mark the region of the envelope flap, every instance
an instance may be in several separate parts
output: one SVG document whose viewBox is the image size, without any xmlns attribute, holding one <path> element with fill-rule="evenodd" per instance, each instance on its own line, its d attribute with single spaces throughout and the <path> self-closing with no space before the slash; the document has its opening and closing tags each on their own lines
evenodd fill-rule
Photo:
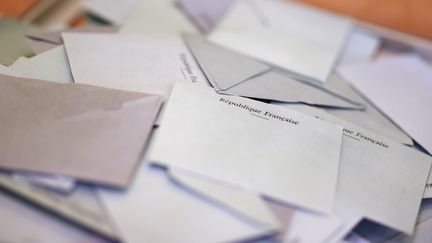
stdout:
<svg viewBox="0 0 432 243">
<path fill-rule="evenodd" d="M 170 169 L 169 173 L 172 179 L 194 191 L 226 207 L 231 211 L 232 211 L 267 227 L 276 229 L 279 227 L 279 223 L 275 216 L 257 193 L 245 191 L 239 189 L 209 181 L 203 178 L 199 178 L 193 175 L 191 175 L 180 170 Z"/>
<path fill-rule="evenodd" d="M 213 86 L 219 91 L 228 89 L 246 80 L 269 70 L 270 67 L 243 55 L 216 45 L 209 43 L 205 38 L 198 35 L 188 34 L 184 36 L 185 41 L 195 57 L 201 68 Z"/>
<path fill-rule="evenodd" d="M 13 77 L 0 75 L 1 99 L 7 107 L 3 107 L 7 110 L 15 110 L 27 111 L 36 117 L 40 117 L 44 119 L 56 120 L 75 115 L 102 109 L 113 109 L 121 107 L 123 103 L 130 101 L 155 96 L 139 93 L 122 91 L 87 85 L 75 84 L 61 84 L 57 83 L 31 79 Z M 14 119 L 10 115 L 8 119 Z"/>
</svg>

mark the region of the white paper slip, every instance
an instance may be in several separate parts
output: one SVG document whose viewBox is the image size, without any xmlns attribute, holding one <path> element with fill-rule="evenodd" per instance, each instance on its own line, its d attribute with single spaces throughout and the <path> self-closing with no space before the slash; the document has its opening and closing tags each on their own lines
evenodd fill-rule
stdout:
<svg viewBox="0 0 432 243">
<path fill-rule="evenodd" d="M 210 40 L 220 45 L 288 70 L 304 79 L 324 82 L 330 74 L 339 56 L 352 25 L 351 21 L 347 18 L 290 1 L 274 0 L 239 0 L 232 7 L 221 21 L 209 35 Z"/>
<path fill-rule="evenodd" d="M 416 56 L 412 55 L 385 58 L 371 63 L 354 64 L 341 67 L 338 72 L 349 81 L 373 103 L 409 135 L 430 153 L 432 153 L 432 130 L 429 128 L 432 121 L 432 88 L 432 66 Z"/>
<path fill-rule="evenodd" d="M 70 65 L 75 82 L 125 90 L 163 95 L 166 99 L 175 81 L 183 81 L 195 83 L 207 83 L 207 81 L 197 66 L 183 42 L 180 36 L 176 34 L 166 34 L 146 36 L 135 35 L 98 34 L 66 33 L 63 36 Z"/>
<path fill-rule="evenodd" d="M 125 192 L 102 189 L 98 190 L 101 196 L 109 214 L 115 223 L 122 236 L 122 241 L 127 243 L 152 242 L 176 243 L 181 242 L 239 242 L 273 234 L 278 229 L 271 225 L 259 224 L 243 218 L 224 209 L 219 205 L 215 205 L 204 198 L 186 190 L 170 179 L 164 170 L 144 164 L 139 170 L 136 179 L 130 188 Z"/>
<path fill-rule="evenodd" d="M 219 95 L 212 88 L 195 86 L 184 82 L 178 82 L 173 90 L 167 106 L 163 124 L 157 134 L 154 146 L 150 153 L 150 160 L 174 168 L 180 168 L 218 180 L 222 183 L 232 184 L 262 193 L 272 198 L 317 211 L 329 213 L 332 209 L 337 179 L 341 138 L 341 130 L 339 126 L 317 120 L 299 113 L 275 106 L 240 97 Z"/>
<path fill-rule="evenodd" d="M 432 158 L 420 152 L 362 128 L 356 126 L 326 113 L 308 108 L 302 112 L 338 124 L 344 127 L 339 171 L 338 186 L 336 196 L 335 213 L 344 212 L 344 214 L 361 216 L 400 231 L 410 234 L 414 228 L 419 208 L 425 189 L 425 184 L 428 179 Z"/>
</svg>

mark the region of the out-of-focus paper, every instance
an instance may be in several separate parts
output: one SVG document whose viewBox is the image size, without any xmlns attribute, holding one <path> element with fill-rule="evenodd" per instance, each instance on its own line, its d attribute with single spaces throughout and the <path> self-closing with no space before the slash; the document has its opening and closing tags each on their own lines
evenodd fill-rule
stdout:
<svg viewBox="0 0 432 243">
<path fill-rule="evenodd" d="M 373 103 L 416 141 L 430 153 L 432 153 L 432 130 L 429 128 L 432 120 L 432 104 L 432 84 L 431 80 L 432 72 L 432 66 L 416 56 L 410 55 L 383 59 L 369 63 L 355 64 L 344 66 L 339 69 L 339 73 L 349 81 Z"/>
<path fill-rule="evenodd" d="M 25 41 L 25 34 L 28 32 L 34 32 L 38 31 L 34 27 L 27 24 L 5 19 L 0 19 L 0 43 L 1 41 L 0 50 L 0 64 L 5 65 L 11 65 L 18 57 L 23 56 L 30 57 L 34 54 L 29 45 Z"/>
<path fill-rule="evenodd" d="M 109 239 L 116 240 L 119 238 L 113 229 L 110 222 L 102 208 L 93 188 L 89 188 L 81 186 L 76 188 L 71 194 L 61 194 L 45 189 L 37 187 L 22 181 L 16 181 L 15 178 L 2 174 L 0 177 L 0 187 L 16 195 L 21 198 L 23 198 L 46 210 L 70 221 Z"/>
<path fill-rule="evenodd" d="M 139 157 L 149 135 L 160 106 L 160 100 L 159 96 L 115 90 L 85 85 L 71 84 L 61 84 L 45 81 L 4 76 L 0 76 L 0 98 L 2 126 L 0 128 L 0 167 L 5 169 L 64 175 L 85 181 L 120 187 L 126 187 L 134 173 L 134 169 L 139 162 Z"/>
<path fill-rule="evenodd" d="M 208 32 L 212 30 L 216 26 L 226 13 L 235 1 L 236 0 L 220 0 L 216 1 L 208 0 L 177 0 L 177 2 L 184 11 L 204 32 Z"/>
<path fill-rule="evenodd" d="M 369 61 L 375 55 L 378 50 L 380 46 L 381 42 L 379 37 L 371 33 L 364 32 L 360 30 L 354 30 L 351 34 L 342 53 L 341 57 L 339 61 L 339 65 L 347 64 L 351 63 Z"/>
<path fill-rule="evenodd" d="M 38 79 L 62 83 L 72 83 L 73 81 L 65 50 L 63 46 L 59 46 L 50 50 L 32 57 L 30 58 L 19 58 L 14 64 L 3 70 L 0 70 L 0 74 L 25 78 Z"/>
<path fill-rule="evenodd" d="M 330 75 L 343 47 L 351 28 L 351 21 L 347 18 L 290 1 L 274 0 L 239 0 L 228 12 L 220 23 L 209 35 L 210 40 L 227 48 L 232 49 L 290 71 L 299 78 L 324 82 Z"/>
<path fill-rule="evenodd" d="M 0 221 L 0 242 L 42 242 L 89 243 L 108 243 L 109 241 L 95 234 L 59 219 L 58 217 L 48 214 L 26 203 L 0 191 Z"/>
<path fill-rule="evenodd" d="M 170 34 L 177 34 L 185 32 L 197 32 L 197 28 L 193 25 L 175 4 L 175 0 L 147 0 L 145 1 L 140 1 L 139 5 L 135 7 L 128 17 L 124 20 L 124 24 L 121 26 L 120 33 L 149 34 L 161 33 Z"/>
<path fill-rule="evenodd" d="M 139 2 L 138 0 L 84 0 L 83 3 L 85 9 L 89 12 L 106 21 L 117 25 L 121 25 L 131 12 L 133 9 Z"/>
<path fill-rule="evenodd" d="M 235 242 L 253 239 L 272 234 L 277 230 L 277 226 L 266 224 L 242 217 L 235 213 L 225 210 L 218 205 L 214 204 L 202 197 L 190 192 L 190 189 L 183 187 L 169 179 L 165 171 L 159 168 L 143 165 L 139 171 L 134 182 L 128 190 L 123 192 L 100 189 L 99 193 L 110 215 L 121 234 L 123 242 L 231 242 Z"/>
<path fill-rule="evenodd" d="M 188 83 L 178 82 L 173 90 L 167 106 L 164 121 L 155 139 L 155 143 L 150 155 L 150 160 L 166 166 L 188 170 L 215 180 L 253 190 L 278 200 L 314 210 L 328 213 L 332 211 L 338 169 L 341 137 L 341 127 L 314 119 L 299 113 L 275 106 L 239 97 L 219 95 L 212 88 L 195 86 Z"/>
<path fill-rule="evenodd" d="M 130 91 L 142 92 L 161 95 L 167 98 L 172 88 L 173 84 L 177 81 L 183 81 L 195 83 L 208 83 L 197 66 L 178 34 L 165 34 L 148 36 L 136 35 L 94 34 L 65 33 L 63 35 L 66 49 L 73 76 L 76 83 L 82 83 Z"/>
</svg>

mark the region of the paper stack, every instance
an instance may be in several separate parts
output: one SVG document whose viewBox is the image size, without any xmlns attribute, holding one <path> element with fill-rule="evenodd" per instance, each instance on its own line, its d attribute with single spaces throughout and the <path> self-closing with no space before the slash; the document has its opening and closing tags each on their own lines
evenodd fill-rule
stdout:
<svg viewBox="0 0 432 243">
<path fill-rule="evenodd" d="M 45 21 L 59 27 L 64 21 L 45 12 L 57 1 L 30 1 L 19 6 L 0 4 L 0 9 L 19 20 L 0 19 L 0 39 L 5 40 L 0 48 L 0 219 L 0 242 L 119 242 L 130 243 L 153 242 L 281 242 L 285 243 L 396 242 L 426 243 L 431 241 L 432 213 L 430 202 L 432 195 L 431 157 L 432 145 L 428 128 L 432 114 L 427 102 L 432 101 L 431 64 L 414 53 L 382 55 L 387 49 L 379 35 L 360 28 L 351 18 L 290 1 L 274 0 L 231 0 L 217 1 L 177 0 L 146 0 L 108 1 L 86 0 L 65 8 L 64 16 L 78 6 L 86 11 L 88 21 L 86 26 L 78 28 L 43 28 Z M 23 24 L 32 19 L 33 26 Z"/>
</svg>

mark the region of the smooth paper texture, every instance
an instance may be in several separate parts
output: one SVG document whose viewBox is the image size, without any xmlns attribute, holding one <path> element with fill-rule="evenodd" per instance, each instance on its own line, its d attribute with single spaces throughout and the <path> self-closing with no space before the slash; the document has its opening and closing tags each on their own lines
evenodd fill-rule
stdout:
<svg viewBox="0 0 432 243">
<path fill-rule="evenodd" d="M 63 35 L 68 58 L 75 82 L 131 91 L 162 95 L 167 98 L 175 81 L 183 81 L 195 83 L 208 83 L 196 65 L 182 41 L 180 37 L 176 34 L 167 34 L 147 36 L 135 35 L 90 34 L 66 33 Z M 121 46 L 121 48 L 112 48 L 115 46 Z"/>
<path fill-rule="evenodd" d="M 350 215 L 358 215 L 408 234 L 412 233 L 414 228 L 421 200 L 425 192 L 425 184 L 428 179 L 432 158 L 427 155 L 377 134 L 349 123 L 331 115 L 314 110 L 306 109 L 302 111 L 323 120 L 334 122 L 344 127 L 338 182 L 338 187 L 336 195 L 335 212 L 343 212 Z"/>
<path fill-rule="evenodd" d="M 55 82 L 62 83 L 72 83 L 73 81 L 72 74 L 68 63 L 66 54 L 65 50 L 63 46 L 58 46 L 43 53 L 34 56 L 30 58 L 19 58 L 14 64 L 3 70 L 0 69 L 0 73 L 6 75 L 19 77 L 24 78 L 38 79 Z"/>
<path fill-rule="evenodd" d="M 347 18 L 309 7 L 294 2 L 277 0 L 239 0 L 230 10 L 219 24 L 209 35 L 209 39 L 215 43 L 290 71 L 294 74 L 304 79 L 325 82 L 332 71 L 351 28 L 351 22 Z"/>
<path fill-rule="evenodd" d="M 4 76 L 0 76 L 2 120 L 0 148 L 0 167 L 6 169 L 58 174 L 73 177 L 80 180 L 120 187 L 127 186 L 139 161 L 139 156 L 153 125 L 156 116 L 159 110 L 160 100 L 158 96 L 127 92 L 84 85 L 70 84 L 59 84 L 45 81 L 26 79 Z"/>
<path fill-rule="evenodd" d="M 130 242 L 234 242 L 257 238 L 274 233 L 274 228 L 251 222 L 228 212 L 191 193 L 175 183 L 168 178 L 165 171 L 159 168 L 143 165 L 139 171 L 135 181 L 127 191 L 123 192 L 100 189 L 99 193 L 110 215 L 121 233 L 123 241 Z"/>
<path fill-rule="evenodd" d="M 281 201 L 310 209 L 328 213 L 332 210 L 338 168 L 341 136 L 340 127 L 324 122 L 312 119 L 299 113 L 245 98 L 219 95 L 212 88 L 195 86 L 184 82 L 178 82 L 173 90 L 167 106 L 164 121 L 155 139 L 155 144 L 150 154 L 151 161 L 175 168 L 181 168 L 230 184 L 253 190 Z"/>
<path fill-rule="evenodd" d="M 198 35 L 189 34 L 184 36 L 185 41 L 208 79 L 215 89 L 220 93 L 272 100 L 297 103 L 304 103 L 329 107 L 357 109 L 363 108 L 362 104 L 356 102 L 344 97 L 328 88 L 326 84 L 312 84 L 296 80 L 280 70 L 278 70 L 271 66 L 225 48 L 209 43 L 205 38 Z"/>
<path fill-rule="evenodd" d="M 409 55 L 405 56 L 384 59 L 376 61 L 372 63 L 354 64 L 351 66 L 344 66 L 339 69 L 340 74 L 350 82 L 374 104 L 416 141 L 430 153 L 432 152 L 432 131 L 430 128 L 430 123 L 432 116 L 432 107 L 428 105 L 432 102 L 432 82 L 429 80 L 432 75 L 432 67 L 417 56 Z"/>
<path fill-rule="evenodd" d="M 67 194 L 61 194 L 45 189 L 37 187 L 23 181 L 18 182 L 8 175 L 0 175 L 0 187 L 18 196 L 27 200 L 48 211 L 79 225 L 108 239 L 117 240 L 118 238 L 116 233 L 113 229 L 108 218 L 107 218 L 93 189 L 89 187 L 78 187 L 73 193 Z"/>
<path fill-rule="evenodd" d="M 184 32 L 191 33 L 197 32 L 197 29 L 188 19 L 175 4 L 175 0 L 148 0 L 144 1 L 140 1 L 140 4 L 134 8 L 134 9 L 125 20 L 120 30 L 120 33 L 147 34 L 159 34 L 163 33 L 167 34 L 182 33 Z"/>
<path fill-rule="evenodd" d="M 217 1 L 207 0 L 177 0 L 177 2 L 183 10 L 195 23 L 203 32 L 208 32 L 212 30 L 219 22 L 235 1 L 236 0 L 221 0 Z"/>
<path fill-rule="evenodd" d="M 403 144 L 412 145 L 413 143 L 412 139 L 372 104 L 354 89 L 351 85 L 338 75 L 334 74 L 330 78 L 326 83 L 331 89 L 343 94 L 351 100 L 353 100 L 364 105 L 365 109 L 363 110 L 341 109 L 326 108 L 325 111 L 330 114 L 372 131 L 376 133 L 381 134 L 393 140 Z M 305 105 L 294 103 L 271 102 L 274 104 L 287 107 L 288 108 L 304 107 Z M 311 107 L 312 110 L 314 107 Z"/>
<path fill-rule="evenodd" d="M 3 242 L 42 242 L 89 243 L 108 243 L 109 241 L 104 239 L 97 235 L 84 230 L 74 225 L 61 220 L 57 217 L 42 211 L 25 202 L 16 199 L 1 191 L 0 194 L 0 216 L 2 220 L 0 220 L 0 241 Z"/>
</svg>

